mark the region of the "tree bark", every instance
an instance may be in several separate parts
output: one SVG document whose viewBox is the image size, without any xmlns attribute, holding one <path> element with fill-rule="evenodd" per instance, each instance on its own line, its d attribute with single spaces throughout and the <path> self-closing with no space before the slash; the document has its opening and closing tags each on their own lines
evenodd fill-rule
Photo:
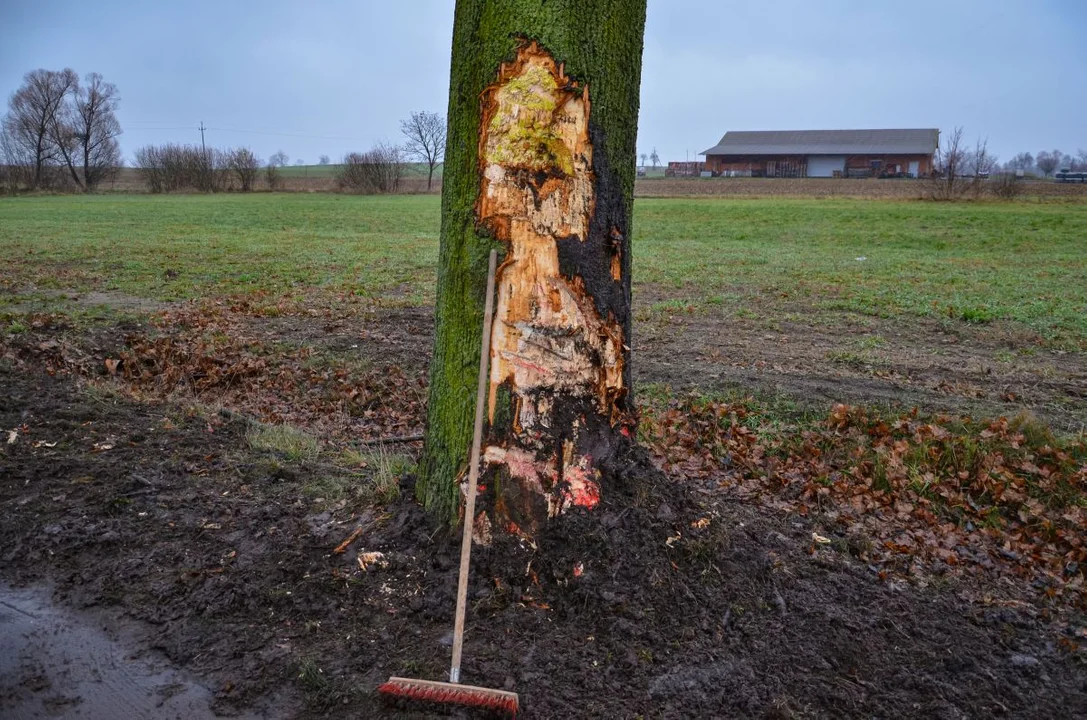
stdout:
<svg viewBox="0 0 1087 720">
<path fill-rule="evenodd" d="M 495 246 L 503 256 L 497 277 L 497 307 L 492 335 L 490 379 L 477 535 L 485 536 L 494 528 L 530 537 L 549 520 L 573 507 L 593 508 L 599 501 L 601 469 L 632 440 L 635 425 L 630 374 L 630 236 L 645 0 L 458 0 L 454 24 L 448 137 L 443 174 L 441 249 L 426 442 L 417 491 L 428 510 L 455 521 L 471 439 L 476 360 L 480 343 L 488 251 Z"/>
</svg>

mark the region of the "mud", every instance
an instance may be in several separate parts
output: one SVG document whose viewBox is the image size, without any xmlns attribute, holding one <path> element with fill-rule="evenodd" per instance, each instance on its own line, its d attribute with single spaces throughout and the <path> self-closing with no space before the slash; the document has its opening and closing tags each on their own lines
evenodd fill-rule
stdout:
<svg viewBox="0 0 1087 720">
<path fill-rule="evenodd" d="M 608 467 L 597 512 L 570 512 L 529 545 L 507 539 L 475 554 L 463 673 L 465 681 L 517 690 L 526 718 L 591 717 L 1081 717 L 1087 712 L 1087 674 L 1078 655 L 1064 649 L 1064 629 L 1033 606 L 999 600 L 970 604 L 959 598 L 985 589 L 950 582 L 921 589 L 881 579 L 840 544 L 813 547 L 811 521 L 736 502 L 713 487 L 679 483 L 660 474 L 637 451 Z M 401 499 L 385 507 L 319 500 L 303 490 L 329 471 L 318 462 L 292 462 L 249 447 L 244 420 L 196 414 L 79 388 L 72 377 L 0 361 L 0 427 L 17 429 L 16 441 L 0 448 L 0 578 L 18 589 L 53 583 L 52 601 L 148 627 L 139 637 L 116 636 L 124 652 L 149 651 L 200 679 L 210 711 L 221 714 L 280 712 L 292 717 L 420 717 L 416 708 L 384 704 L 373 689 L 391 674 L 441 679 L 445 672 L 454 603 L 457 537 L 448 527 L 434 527 L 411 498 L 411 478 L 404 478 Z M 362 530 L 342 555 L 332 551 L 358 528 Z M 429 707 L 424 716 L 466 716 Z M 61 706 L 57 713 L 75 717 L 80 706 Z M 4 674 L 4 688 L 21 679 Z"/>
<path fill-rule="evenodd" d="M 77 716 L 90 718 L 203 720 L 217 717 L 211 708 L 213 693 L 186 672 L 174 667 L 157 653 L 146 650 L 148 629 L 139 624 L 103 613 L 79 612 L 54 604 L 49 586 L 33 586 L 17 590 L 0 584 L 0 705 L 7 719 Z M 241 718 L 275 718 L 287 716 L 283 709 L 274 712 L 244 713 Z"/>
</svg>

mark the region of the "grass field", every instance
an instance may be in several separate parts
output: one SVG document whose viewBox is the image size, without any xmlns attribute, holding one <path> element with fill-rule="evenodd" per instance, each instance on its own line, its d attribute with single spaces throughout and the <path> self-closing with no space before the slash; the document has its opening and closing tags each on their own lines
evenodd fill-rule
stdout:
<svg viewBox="0 0 1087 720">
<path fill-rule="evenodd" d="M 948 204 L 792 199 L 772 200 L 640 199 L 635 208 L 634 265 L 635 289 L 661 310 L 715 307 L 733 313 L 751 313 L 755 297 L 784 311 L 798 302 L 815 311 L 814 322 L 844 310 L 881 318 L 931 317 L 971 323 L 1011 320 L 1037 333 L 1044 343 L 1067 349 L 1087 348 L 1087 204 Z M 439 231 L 439 197 L 367 197 L 328 195 L 261 194 L 257 195 L 171 196 L 36 197 L 0 200 L 0 249 L 8 265 L 1 276 L 8 292 L 0 302 L 23 302 L 31 288 L 116 291 L 162 301 L 260 290 L 281 294 L 328 290 L 380 297 L 396 287 L 398 303 L 431 304 Z"/>
<path fill-rule="evenodd" d="M 635 201 L 633 326 L 630 363 L 641 450 L 601 479 L 600 524 L 581 512 L 558 517 L 539 545 L 496 543 L 473 557 L 472 673 L 501 679 L 511 673 L 538 717 L 569 715 L 549 667 L 579 671 L 568 691 L 616 701 L 587 711 L 601 716 L 688 715 L 645 689 L 719 687 L 721 700 L 697 704 L 728 715 L 904 717 L 922 707 L 951 716 L 1053 714 L 1083 704 L 1087 637 L 1083 534 L 1087 508 L 1087 203 L 1053 202 L 935 204 L 901 200 L 768 198 L 641 198 Z M 438 196 L 361 197 L 324 193 L 38 196 L 0 199 L 0 542 L 7 549 L 0 580 L 55 580 L 56 596 L 155 623 L 143 632 L 160 647 L 185 649 L 178 663 L 206 676 L 237 709 L 278 707 L 292 717 L 384 717 L 371 687 L 390 674 L 440 678 L 455 576 L 455 535 L 427 520 L 411 491 L 425 426 L 440 218 Z M 24 663 L 21 684 L 36 688 L 39 667 Z M 922 705 L 956 690 L 956 705 Z M 783 704 L 785 686 L 803 690 Z"/>
</svg>

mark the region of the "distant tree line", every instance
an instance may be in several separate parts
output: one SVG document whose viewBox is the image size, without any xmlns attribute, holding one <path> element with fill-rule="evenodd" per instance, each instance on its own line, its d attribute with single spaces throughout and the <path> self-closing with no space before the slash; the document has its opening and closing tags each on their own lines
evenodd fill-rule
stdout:
<svg viewBox="0 0 1087 720">
<path fill-rule="evenodd" d="M 60 71 L 38 69 L 25 74 L 22 85 L 8 98 L 7 112 L 0 123 L 0 180 L 9 190 L 28 189 L 76 189 L 86 192 L 93 191 L 104 181 L 113 177 L 123 163 L 117 138 L 123 133 L 115 114 L 120 102 L 117 87 L 97 73 L 89 73 L 81 80 L 74 70 L 67 68 Z"/>
<path fill-rule="evenodd" d="M 1003 165 L 1003 171 L 1021 171 L 1025 174 L 1039 172 L 1047 178 L 1060 169 L 1067 169 L 1074 172 L 1087 172 L 1087 149 L 1079 149 L 1075 156 L 1056 149 L 1051 151 L 1039 151 L 1035 156 L 1028 152 L 1019 153 Z"/>
<path fill-rule="evenodd" d="M 957 127 L 942 137 L 935 156 L 935 173 L 928 179 L 930 198 L 940 200 L 954 200 L 986 194 L 1005 199 L 1017 197 L 1023 190 L 1020 178 L 1039 172 L 1047 178 L 1060 168 L 1076 172 L 1087 172 L 1087 150 L 1080 149 L 1075 157 L 1057 150 L 1040 152 L 1035 156 L 1028 152 L 1019 153 L 1003 164 L 988 149 L 986 140 L 978 138 L 972 146 L 966 141 L 962 127 Z"/>
<path fill-rule="evenodd" d="M 266 186 L 272 190 L 281 189 L 284 179 L 282 169 L 289 164 L 289 157 L 282 151 L 274 153 L 265 164 L 248 148 L 220 149 L 170 143 L 144 146 L 135 152 L 135 169 L 150 192 L 200 191 L 206 192 L 254 190 L 262 168 Z M 400 125 L 407 142 L 402 146 L 381 142 L 365 152 L 348 152 L 334 170 L 336 185 L 341 191 L 364 194 L 395 193 L 401 189 L 407 160 L 412 159 L 426 164 L 428 169 L 428 191 L 432 185 L 434 170 L 444 157 L 446 128 L 444 118 L 436 113 L 415 112 Z M 321 155 L 318 162 L 322 167 L 332 164 L 329 155 Z M 304 161 L 298 159 L 295 165 L 304 165 Z"/>
</svg>

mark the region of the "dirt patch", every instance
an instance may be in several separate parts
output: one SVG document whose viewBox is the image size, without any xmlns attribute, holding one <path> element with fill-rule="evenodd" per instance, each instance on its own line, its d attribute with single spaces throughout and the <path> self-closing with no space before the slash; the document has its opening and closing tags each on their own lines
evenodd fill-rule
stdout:
<svg viewBox="0 0 1087 720">
<path fill-rule="evenodd" d="M 1060 630 L 1029 605 L 1008 602 L 968 605 L 957 598 L 957 584 L 923 590 L 886 580 L 836 546 L 813 547 L 811 521 L 735 502 L 709 484 L 675 482 L 655 471 L 644 455 L 634 454 L 610 466 L 601 506 L 591 515 L 573 513 L 541 534 L 534 549 L 506 540 L 475 554 L 464 671 L 466 681 L 518 690 L 526 718 L 585 716 L 931 717 L 1074 717 L 1087 712 L 1087 673 Z M 0 365 L 0 428 L 16 428 L 16 440 L 0 449 L 0 577 L 17 585 L 52 580 L 60 602 L 107 609 L 155 628 L 143 642 L 206 680 L 218 712 L 239 712 L 286 687 L 303 698 L 302 717 L 393 717 L 408 709 L 383 705 L 372 689 L 391 674 L 436 678 L 444 676 L 455 591 L 456 534 L 433 525 L 411 498 L 410 478 L 399 501 L 385 507 L 316 498 L 307 492 L 330 468 L 251 449 L 244 420 L 180 412 L 175 405 L 145 404 L 80 390 L 69 376 L 53 376 L 11 359 Z M 341 555 L 332 551 L 358 527 L 362 531 Z"/>
<path fill-rule="evenodd" d="M 349 315 L 317 320 L 311 318 L 295 316 L 249 318 L 243 322 L 252 335 L 267 341 L 285 342 L 301 345 L 310 345 L 323 351 L 359 358 L 376 365 L 387 364 L 396 365 L 411 371 L 424 370 L 428 365 L 432 349 L 434 328 L 433 307 L 398 307 L 366 310 Z"/>
<path fill-rule="evenodd" d="M 650 289 L 636 298 L 635 314 L 644 318 L 635 324 L 633 363 L 636 385 L 659 382 L 679 391 L 755 391 L 784 397 L 809 410 L 823 411 L 840 402 L 984 417 L 1013 416 L 1027 410 L 1061 431 L 1076 433 L 1087 427 L 1087 355 L 1042 347 L 1034 334 L 1004 322 L 981 325 L 921 318 L 889 320 L 844 311 L 836 312 L 833 324 L 778 321 L 772 327 L 757 319 L 725 317 L 717 311 L 665 312 L 651 309 L 658 298 Z M 256 318 L 248 321 L 254 332 L 264 337 L 346 353 L 377 364 L 389 363 L 420 373 L 429 363 L 433 333 L 432 308 L 391 308 L 326 323 L 298 317 Z M 810 315 L 810 308 L 796 307 L 793 316 Z"/>
<path fill-rule="evenodd" d="M 838 311 L 832 326 L 783 321 L 770 325 L 757 319 L 726 318 L 711 310 L 673 313 L 658 312 L 637 326 L 635 368 L 639 381 L 665 383 L 677 390 L 759 390 L 788 398 L 807 408 L 826 408 L 837 402 L 872 405 L 983 417 L 1012 416 L 1028 410 L 1062 431 L 1079 432 L 1087 425 L 1087 358 L 1083 354 L 1044 348 L 1018 328 L 997 323 L 982 326 L 928 319 L 887 320 Z M 799 307 L 794 314 L 803 315 L 810 311 Z"/>
<path fill-rule="evenodd" d="M 38 289 L 24 289 L 17 294 L 38 296 L 42 300 L 16 303 L 9 305 L 5 308 L 8 312 L 23 313 L 33 313 L 55 308 L 48 307 L 55 304 L 72 305 L 78 308 L 87 308 L 104 307 L 121 313 L 153 313 L 165 310 L 177 304 L 143 298 L 114 291 L 94 291 L 80 292 L 72 290 Z"/>
</svg>

